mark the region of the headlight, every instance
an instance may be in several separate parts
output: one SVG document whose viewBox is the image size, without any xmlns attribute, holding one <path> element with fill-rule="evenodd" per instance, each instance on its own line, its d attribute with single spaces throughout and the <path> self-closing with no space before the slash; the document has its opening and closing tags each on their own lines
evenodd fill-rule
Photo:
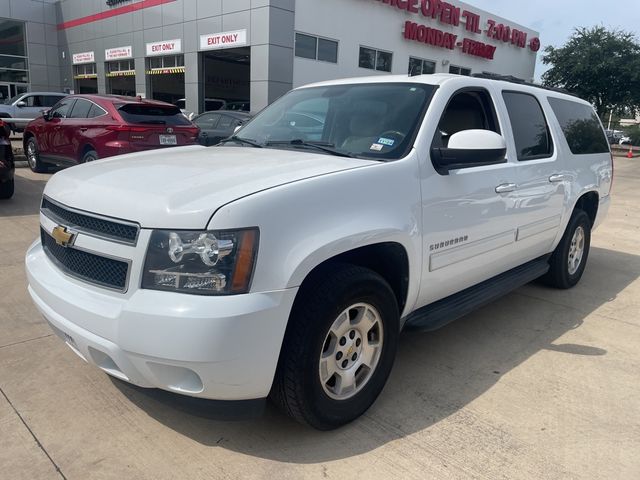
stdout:
<svg viewBox="0 0 640 480">
<path fill-rule="evenodd" d="M 222 295 L 246 293 L 249 289 L 258 247 L 259 231 L 255 228 L 232 231 L 176 231 L 156 230 L 152 232 L 146 258 L 141 288 L 204 295 Z"/>
</svg>

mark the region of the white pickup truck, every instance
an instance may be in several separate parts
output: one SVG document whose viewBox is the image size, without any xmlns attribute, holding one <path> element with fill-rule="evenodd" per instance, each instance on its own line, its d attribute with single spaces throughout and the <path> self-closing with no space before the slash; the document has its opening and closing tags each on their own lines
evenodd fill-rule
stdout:
<svg viewBox="0 0 640 480">
<path fill-rule="evenodd" d="M 137 385 L 250 406 L 271 396 L 289 415 L 318 429 L 333 429 L 358 417 L 375 401 L 390 374 L 401 330 L 438 328 L 507 292 L 540 277 L 553 287 L 570 288 L 580 280 L 587 262 L 591 233 L 609 209 L 613 159 L 601 123 L 589 103 L 563 93 L 505 81 L 448 75 L 427 75 L 416 77 L 389 76 L 332 81 L 295 89 L 270 106 L 224 143 L 211 149 L 198 146 L 133 154 L 74 167 L 54 175 L 45 188 L 41 209 L 41 236 L 28 250 L 26 262 L 31 297 L 54 331 L 77 355 L 113 376 Z"/>
</svg>

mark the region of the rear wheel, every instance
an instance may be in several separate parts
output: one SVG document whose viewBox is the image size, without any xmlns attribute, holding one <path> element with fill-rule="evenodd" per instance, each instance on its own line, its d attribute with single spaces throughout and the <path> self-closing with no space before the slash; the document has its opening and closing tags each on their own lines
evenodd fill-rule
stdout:
<svg viewBox="0 0 640 480">
<path fill-rule="evenodd" d="M 32 171 L 36 173 L 43 173 L 48 170 L 40 159 L 38 145 L 35 137 L 28 137 L 26 144 L 26 152 L 25 152 L 29 166 Z"/>
<path fill-rule="evenodd" d="M 272 397 L 288 415 L 301 422 L 321 430 L 330 430 L 355 420 L 369 408 L 383 389 L 394 362 L 399 332 L 399 318 L 397 302 L 394 293 L 386 281 L 373 271 L 352 265 L 333 265 L 304 284 L 297 298 L 291 314 L 272 391 Z"/>
<path fill-rule="evenodd" d="M 591 221 L 587 213 L 577 208 L 573 213 L 566 230 L 559 244 L 553 254 L 550 260 L 550 267 L 549 271 L 543 279 L 548 285 L 562 289 L 566 289 L 571 288 L 579 282 L 584 272 L 586 265 L 590 248 L 591 232 Z"/>
<path fill-rule="evenodd" d="M 12 179 L 4 183 L 0 183 L 0 199 L 8 199 L 12 197 L 14 193 L 14 179 Z"/>
<path fill-rule="evenodd" d="M 91 162 L 99 159 L 98 155 L 96 151 L 94 150 L 88 150 L 84 155 L 82 159 L 82 163 L 83 163 Z"/>
</svg>

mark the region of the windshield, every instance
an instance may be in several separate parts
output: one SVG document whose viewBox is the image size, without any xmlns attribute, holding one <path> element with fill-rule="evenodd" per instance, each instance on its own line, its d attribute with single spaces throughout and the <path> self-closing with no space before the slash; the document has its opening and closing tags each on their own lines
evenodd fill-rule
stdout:
<svg viewBox="0 0 640 480">
<path fill-rule="evenodd" d="M 175 106 L 132 104 L 126 104 L 122 106 L 116 105 L 124 121 L 128 123 L 141 124 L 155 124 L 176 126 L 183 125 L 191 125 L 191 122 L 184 116 L 179 108 Z"/>
<path fill-rule="evenodd" d="M 305 88 L 292 91 L 261 112 L 239 132 L 236 138 L 255 142 L 261 146 L 276 148 L 306 148 L 317 153 L 320 149 L 314 148 L 312 144 L 323 146 L 325 152 L 329 149 L 346 156 L 363 157 L 382 160 L 394 160 L 404 157 L 411 147 L 435 87 L 431 85 L 411 83 L 381 83 L 377 84 L 360 84 Z"/>
<path fill-rule="evenodd" d="M 4 102 L 5 105 L 10 105 L 17 101 L 18 99 L 24 95 L 25 94 L 20 94 L 11 98 L 7 98 Z"/>
</svg>

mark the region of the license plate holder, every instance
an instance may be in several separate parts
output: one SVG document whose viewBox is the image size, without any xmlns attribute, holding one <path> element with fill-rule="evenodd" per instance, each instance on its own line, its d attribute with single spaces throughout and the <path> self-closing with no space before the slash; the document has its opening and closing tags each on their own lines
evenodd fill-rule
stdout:
<svg viewBox="0 0 640 480">
<path fill-rule="evenodd" d="M 160 134 L 159 137 L 160 145 L 177 145 L 177 139 L 176 135 L 164 135 Z"/>
</svg>

